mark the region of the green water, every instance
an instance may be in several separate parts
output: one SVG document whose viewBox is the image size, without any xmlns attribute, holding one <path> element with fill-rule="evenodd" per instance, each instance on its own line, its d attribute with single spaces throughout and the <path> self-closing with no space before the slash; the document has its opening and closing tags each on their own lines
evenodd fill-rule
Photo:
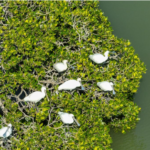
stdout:
<svg viewBox="0 0 150 150">
<path fill-rule="evenodd" d="M 111 134 L 113 141 L 113 142 L 112 146 L 113 150 L 150 150 L 150 70 L 150 16 L 150 1 L 130 1 L 132 2 L 126 1 L 103 1 L 101 2 L 100 3 L 100 8 L 108 18 L 114 31 L 113 33 L 120 38 L 129 39 L 131 43 L 131 44 L 135 49 L 135 53 L 137 53 L 142 61 L 146 64 L 147 69 L 148 69 L 146 74 L 144 74 L 143 78 L 141 81 L 140 86 L 137 93 L 135 94 L 134 98 L 134 102 L 138 104 L 142 109 L 139 116 L 141 119 L 134 130 L 132 130 L 124 135 L 121 133 L 116 133 L 112 130 L 110 134 Z"/>
</svg>

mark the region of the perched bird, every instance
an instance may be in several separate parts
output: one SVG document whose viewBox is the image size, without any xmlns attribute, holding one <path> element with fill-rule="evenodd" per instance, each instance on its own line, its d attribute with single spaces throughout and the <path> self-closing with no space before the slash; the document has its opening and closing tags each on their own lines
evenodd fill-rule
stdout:
<svg viewBox="0 0 150 150">
<path fill-rule="evenodd" d="M 8 127 L 4 127 L 0 129 L 0 137 L 6 138 L 10 136 L 12 133 L 12 125 L 10 124 L 8 124 Z"/>
<path fill-rule="evenodd" d="M 46 93 L 46 87 L 43 86 L 41 89 L 41 91 L 37 91 L 30 94 L 26 97 L 25 96 L 24 101 L 27 101 L 37 103 L 38 102 L 45 97 Z"/>
<path fill-rule="evenodd" d="M 59 62 L 54 64 L 53 66 L 59 73 L 65 71 L 67 68 L 67 64 L 68 60 L 63 60 L 62 64 L 61 62 Z"/>
<path fill-rule="evenodd" d="M 105 91 L 113 91 L 113 94 L 115 94 L 115 92 L 113 86 L 114 84 L 112 82 L 104 81 L 102 82 L 98 82 L 97 85 L 98 87 Z"/>
<path fill-rule="evenodd" d="M 89 56 L 90 59 L 94 62 L 98 64 L 100 64 L 106 61 L 108 58 L 109 51 L 107 51 L 104 53 L 104 57 L 102 54 L 97 53 Z"/>
<path fill-rule="evenodd" d="M 76 122 L 79 127 L 80 125 L 76 119 L 75 119 L 73 114 L 66 113 L 62 112 L 58 112 L 58 114 L 59 114 L 61 119 L 64 124 L 71 124 L 75 121 Z"/>
<path fill-rule="evenodd" d="M 69 80 L 60 85 L 58 88 L 59 92 L 61 90 L 70 90 L 70 91 L 78 87 L 82 87 L 81 80 L 79 77 L 77 80 Z"/>
</svg>

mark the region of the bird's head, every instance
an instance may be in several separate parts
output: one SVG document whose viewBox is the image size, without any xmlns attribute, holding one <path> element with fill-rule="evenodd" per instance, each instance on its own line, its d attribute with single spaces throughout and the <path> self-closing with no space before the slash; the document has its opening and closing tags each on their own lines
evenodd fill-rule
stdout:
<svg viewBox="0 0 150 150">
<path fill-rule="evenodd" d="M 12 124 L 8 124 L 8 127 L 12 127 Z"/>
<path fill-rule="evenodd" d="M 107 51 L 103 54 L 106 56 L 108 56 L 109 52 L 110 51 Z"/>
<path fill-rule="evenodd" d="M 78 78 L 77 81 L 81 82 L 81 78 Z"/>
<path fill-rule="evenodd" d="M 42 86 L 41 91 L 44 91 L 46 94 L 46 87 L 44 86 Z"/>
<path fill-rule="evenodd" d="M 69 60 L 63 60 L 63 62 L 65 65 L 68 61 Z"/>
</svg>

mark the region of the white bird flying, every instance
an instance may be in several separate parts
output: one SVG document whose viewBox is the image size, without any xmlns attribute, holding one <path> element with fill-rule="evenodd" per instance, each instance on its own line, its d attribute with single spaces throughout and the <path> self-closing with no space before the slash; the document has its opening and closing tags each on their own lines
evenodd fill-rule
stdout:
<svg viewBox="0 0 150 150">
<path fill-rule="evenodd" d="M 7 125 L 9 126 L 1 128 L 0 131 L 0 137 L 6 138 L 10 136 L 12 133 L 12 125 L 10 124 Z"/>
<path fill-rule="evenodd" d="M 97 53 L 89 56 L 90 59 L 94 62 L 98 64 L 100 64 L 106 61 L 108 58 L 109 51 L 107 51 L 104 53 L 104 57 L 102 54 Z"/>
<path fill-rule="evenodd" d="M 27 101 L 37 103 L 38 102 L 45 97 L 46 93 L 46 87 L 43 86 L 41 89 L 41 91 L 37 91 L 30 94 L 26 97 L 25 96 L 24 101 Z"/>
<path fill-rule="evenodd" d="M 58 114 L 59 114 L 61 119 L 64 124 L 71 124 L 75 121 L 76 122 L 79 127 L 80 125 L 76 119 L 75 119 L 73 114 L 66 113 L 62 112 L 58 112 Z"/>
</svg>

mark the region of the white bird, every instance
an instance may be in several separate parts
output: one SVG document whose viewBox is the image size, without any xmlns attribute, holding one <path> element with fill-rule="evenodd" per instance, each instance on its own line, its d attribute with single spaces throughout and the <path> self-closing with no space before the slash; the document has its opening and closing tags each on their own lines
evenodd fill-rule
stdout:
<svg viewBox="0 0 150 150">
<path fill-rule="evenodd" d="M 75 119 L 73 114 L 66 113 L 62 112 L 58 112 L 58 114 L 59 114 L 61 119 L 64 124 L 71 124 L 75 121 L 76 122 L 79 127 L 80 125 L 76 119 Z"/>
<path fill-rule="evenodd" d="M 41 91 L 37 91 L 32 93 L 26 97 L 25 96 L 24 101 L 27 101 L 37 103 L 38 102 L 45 97 L 46 93 L 46 87 L 43 86 L 41 89 Z"/>
<path fill-rule="evenodd" d="M 79 78 L 76 80 L 69 80 L 60 85 L 58 88 L 59 92 L 61 90 L 70 90 L 70 91 L 78 87 L 81 87 L 82 86 L 81 81 L 81 79 Z"/>
<path fill-rule="evenodd" d="M 107 51 L 104 53 L 104 57 L 102 54 L 97 53 L 89 56 L 89 58 L 93 61 L 98 64 L 100 64 L 106 61 L 108 58 L 109 51 Z"/>
<path fill-rule="evenodd" d="M 114 84 L 112 82 L 104 81 L 102 82 L 98 82 L 97 85 L 98 87 L 105 91 L 113 91 L 113 94 L 115 94 L 115 92 L 113 86 Z"/>
<path fill-rule="evenodd" d="M 61 62 L 59 62 L 54 64 L 53 66 L 59 73 L 65 71 L 67 68 L 67 64 L 68 60 L 63 60 L 62 64 Z"/>
<path fill-rule="evenodd" d="M 0 131 L 0 137 L 6 138 L 10 136 L 12 133 L 12 125 L 10 124 L 7 125 L 9 126 L 1 128 Z"/>
</svg>

